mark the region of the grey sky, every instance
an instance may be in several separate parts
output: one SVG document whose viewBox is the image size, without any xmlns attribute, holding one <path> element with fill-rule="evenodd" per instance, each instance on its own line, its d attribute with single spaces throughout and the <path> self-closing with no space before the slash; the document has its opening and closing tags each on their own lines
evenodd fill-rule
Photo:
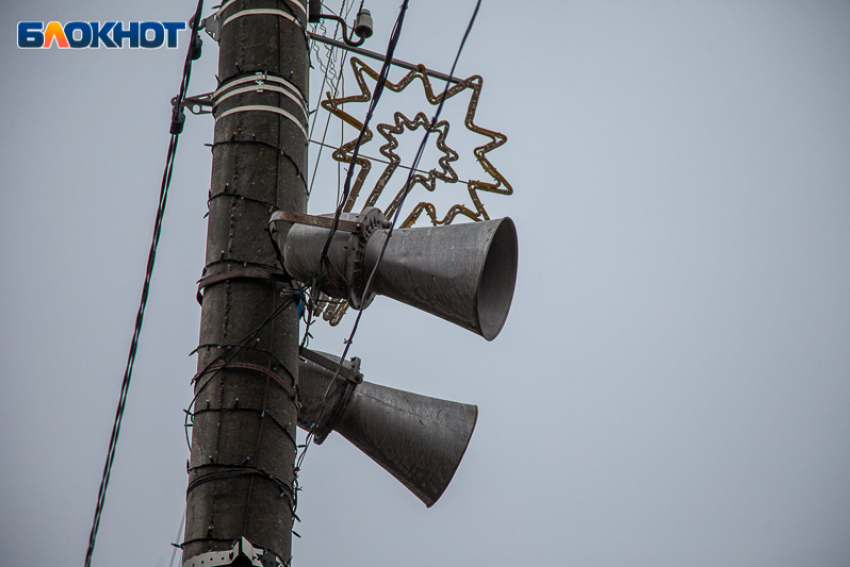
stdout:
<svg viewBox="0 0 850 567">
<path fill-rule="evenodd" d="M 483 195 L 490 216 L 512 216 L 520 236 L 520 273 L 511 314 L 501 335 L 492 342 L 380 297 L 366 312 L 353 348 L 369 381 L 480 406 L 478 426 L 454 482 L 431 510 L 338 435 L 309 450 L 302 477 L 293 565 L 424 565 L 749 566 L 848 565 L 850 558 L 850 5 L 846 2 L 490 2 L 485 2 L 456 74 L 485 77 L 477 123 L 508 135 L 508 143 L 489 155 L 514 188 L 514 196 Z M 3 131 L 0 301 L 0 565 L 82 565 L 141 285 L 168 138 L 169 100 L 178 90 L 186 33 L 178 50 L 17 50 L 14 25 L 21 20 L 187 20 L 195 6 L 185 2 L 34 2 L 1 4 L 0 125 Z M 186 456 L 182 410 L 190 400 L 199 311 L 194 295 L 204 256 L 212 118 L 189 116 L 180 146 L 148 308 L 94 565 L 168 566 L 183 506 Z M 396 56 L 448 72 L 474 2 L 412 1 Z M 383 51 L 399 4 L 367 0 L 376 24 L 367 48 Z M 218 48 L 207 38 L 193 73 L 191 94 L 213 90 Z M 328 212 L 336 194 L 336 170 L 325 154 L 310 211 Z M 460 175 L 480 175 L 469 152 L 477 140 L 461 134 L 463 104 L 445 109 L 465 158 Z M 337 330 L 319 324 L 314 347 L 339 353 L 353 320 L 346 318 Z M 382 112 L 397 109 L 387 95 Z"/>
</svg>

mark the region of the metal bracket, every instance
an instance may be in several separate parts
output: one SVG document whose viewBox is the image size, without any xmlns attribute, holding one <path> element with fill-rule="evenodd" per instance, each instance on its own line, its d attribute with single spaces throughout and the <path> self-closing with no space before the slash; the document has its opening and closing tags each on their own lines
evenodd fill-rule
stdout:
<svg viewBox="0 0 850 567">
<path fill-rule="evenodd" d="M 218 11 L 207 17 L 201 20 L 200 27 L 199 29 L 203 29 L 215 42 L 219 42 L 221 31 L 221 21 L 219 17 L 219 12 Z"/>
<path fill-rule="evenodd" d="M 253 76 L 243 77 L 221 85 L 216 91 L 193 96 L 184 97 L 180 108 L 186 108 L 194 115 L 212 114 L 220 103 L 234 96 L 250 92 L 262 93 L 268 91 L 279 93 L 298 105 L 302 115 L 303 121 L 297 119 L 289 113 L 279 108 L 262 105 L 236 106 L 220 114 L 215 118 L 221 118 L 233 113 L 251 110 L 262 110 L 278 113 L 290 119 L 307 137 L 307 131 L 304 125 L 308 123 L 309 111 L 301 93 L 293 83 L 281 77 L 271 76 L 264 72 L 256 72 Z M 171 101 L 173 107 L 178 97 L 174 97 Z"/>
<path fill-rule="evenodd" d="M 309 271 L 300 271 L 298 260 L 293 264 L 288 261 L 288 257 L 291 252 L 294 259 L 299 257 L 299 249 L 311 249 L 311 245 L 304 243 L 312 238 L 310 229 L 294 228 L 295 224 L 321 228 L 331 232 L 336 230 L 340 238 L 333 241 L 335 250 L 340 245 L 344 258 L 332 277 L 335 283 L 324 282 L 332 287 L 323 289 L 328 295 L 339 298 L 348 295 L 348 301 L 357 309 L 365 309 L 375 297 L 374 291 L 366 294 L 368 277 L 363 267 L 366 249 L 371 238 L 379 230 L 391 228 L 391 224 L 376 207 L 366 207 L 360 215 L 345 213 L 334 230 L 334 215 L 315 216 L 285 211 L 277 211 L 270 218 L 269 232 L 284 256 L 284 269 L 290 271 L 291 278 L 308 283 L 315 275 Z M 296 242 L 290 249 L 290 239 L 294 237 Z M 341 244 L 340 239 L 347 240 L 347 244 Z M 316 262 L 315 258 L 309 262 Z"/>
<path fill-rule="evenodd" d="M 339 360 L 334 360 L 329 358 L 318 352 L 302 347 L 299 351 L 299 355 L 306 360 L 326 369 L 335 372 L 339 367 L 339 375 L 342 377 L 355 384 L 360 384 L 363 380 L 363 374 L 359 371 L 361 360 L 357 357 L 353 357 L 350 362 L 343 361 L 342 365 L 339 364 Z"/>
<path fill-rule="evenodd" d="M 334 221 L 333 216 L 317 216 L 287 211 L 277 211 L 271 217 L 269 222 L 273 232 L 282 232 L 274 229 L 273 224 L 277 222 L 289 223 L 291 229 L 291 224 L 304 224 L 320 228 L 333 229 Z M 338 231 L 354 233 L 360 232 L 363 227 L 362 223 L 358 221 L 339 219 L 337 227 Z"/>
<path fill-rule="evenodd" d="M 321 410 L 317 419 L 319 423 L 311 424 L 311 429 L 316 443 L 321 445 L 333 429 L 334 425 L 347 409 L 355 390 L 363 380 L 363 376 L 360 372 L 360 361 L 359 357 L 353 357 L 349 362 L 328 354 L 310 350 L 302 347 L 298 350 L 300 358 L 323 368 L 333 375 L 345 380 L 343 394 L 329 407 L 325 407 L 325 401 L 323 401 Z"/>
<path fill-rule="evenodd" d="M 230 265 L 224 270 L 217 273 L 206 275 L 199 280 L 196 298 L 199 304 L 203 305 L 203 295 L 202 290 L 206 287 L 222 281 L 237 279 L 246 279 L 270 282 L 273 283 L 285 282 L 289 279 L 286 274 L 266 268 L 257 266 L 238 266 Z"/>
<path fill-rule="evenodd" d="M 181 107 L 186 109 L 194 115 L 211 114 L 213 109 L 213 97 L 214 93 L 206 93 L 204 94 L 186 97 L 182 100 Z M 171 99 L 172 107 L 176 103 L 177 97 Z"/>
<path fill-rule="evenodd" d="M 386 60 L 386 55 L 358 47 L 349 45 L 341 41 L 315 33 L 307 31 L 307 35 L 308 39 L 326 44 L 335 47 L 347 50 L 351 52 L 383 62 Z M 455 84 L 463 82 L 463 80 L 452 76 L 398 59 L 392 58 L 390 64 L 410 70 L 417 70 L 421 69 L 426 75 Z"/>
<path fill-rule="evenodd" d="M 196 555 L 183 563 L 183 567 L 220 567 L 233 565 L 241 557 L 246 557 L 249 563 L 245 563 L 254 567 L 289 567 L 289 563 L 283 561 L 272 552 L 252 545 L 246 538 L 234 542 L 232 549 L 228 551 L 209 552 Z"/>
</svg>

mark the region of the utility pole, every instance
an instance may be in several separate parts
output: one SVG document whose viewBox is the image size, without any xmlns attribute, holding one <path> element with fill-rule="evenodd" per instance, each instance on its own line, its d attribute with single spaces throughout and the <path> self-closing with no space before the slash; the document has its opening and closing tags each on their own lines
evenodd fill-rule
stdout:
<svg viewBox="0 0 850 567">
<path fill-rule="evenodd" d="M 274 209 L 302 213 L 306 210 L 307 119 L 308 69 L 307 15 L 303 0 L 237 0 L 224 3 L 215 20 L 219 35 L 219 87 L 214 98 L 215 126 L 205 269 L 200 284 L 203 294 L 189 479 L 186 500 L 186 524 L 183 548 L 183 564 L 226 565 L 214 552 L 231 551 L 235 542 L 247 543 L 265 553 L 262 565 L 278 565 L 269 555 L 274 554 L 283 565 L 289 565 L 294 502 L 293 488 L 296 419 L 295 387 L 298 368 L 298 303 L 281 271 L 268 229 L 269 218 Z M 288 303 L 278 315 L 270 317 Z"/>
</svg>

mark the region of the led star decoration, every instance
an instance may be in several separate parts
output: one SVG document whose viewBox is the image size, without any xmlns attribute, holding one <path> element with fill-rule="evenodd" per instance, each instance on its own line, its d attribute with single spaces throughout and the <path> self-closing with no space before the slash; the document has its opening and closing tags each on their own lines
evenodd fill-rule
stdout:
<svg viewBox="0 0 850 567">
<path fill-rule="evenodd" d="M 411 227 L 425 212 L 432 225 L 449 225 L 460 214 L 474 221 L 490 219 L 479 195 L 479 191 L 508 195 L 513 193 L 512 187 L 486 156 L 507 141 L 506 135 L 476 125 L 474 121 L 483 83 L 482 77 L 474 75 L 436 94 L 424 66 L 419 65 L 395 83 L 387 80 L 384 87 L 397 94 L 417 79 L 421 80 L 428 103 L 435 106 L 469 89 L 471 94 L 464 122 L 467 129 L 488 139 L 486 143 L 473 149 L 473 154 L 489 179 L 460 181 L 451 163 L 458 160 L 458 153 L 446 144 L 450 124 L 443 119 L 432 126 L 430 131 L 437 133 L 437 146 L 443 155 L 438 159 L 439 168 L 433 168 L 423 174 L 415 172 L 401 188 L 383 212 L 388 219 L 395 214 L 406 197 L 417 183 L 432 193 L 435 189 L 437 179 L 446 183 L 465 183 L 473 208 L 461 203 L 452 205 L 440 219 L 435 204 L 427 201 L 419 202 L 402 222 L 401 228 Z M 375 206 L 393 175 L 401 164 L 401 158 L 393 151 L 399 147 L 396 136 L 407 130 L 411 131 L 429 128 L 430 120 L 424 112 L 420 112 L 411 120 L 399 112 L 394 112 L 394 124 L 379 124 L 376 128 L 386 142 L 379 150 L 389 161 L 360 208 Z M 364 127 L 361 121 L 343 109 L 343 105 L 351 103 L 369 103 L 372 95 L 366 84 L 365 74 L 375 81 L 379 80 L 380 74 L 355 56 L 350 61 L 360 93 L 333 99 L 329 92 L 321 107 L 359 131 Z M 355 163 L 359 168 L 343 207 L 343 212 L 351 212 L 357 203 L 372 168 L 372 160 L 358 153 Z M 323 318 L 336 326 L 349 306 L 346 302 L 329 302 Z M 357 141 L 357 137 L 336 148 L 332 155 L 335 161 L 350 164 Z M 361 147 L 373 139 L 373 131 L 368 127 L 362 136 Z"/>
</svg>

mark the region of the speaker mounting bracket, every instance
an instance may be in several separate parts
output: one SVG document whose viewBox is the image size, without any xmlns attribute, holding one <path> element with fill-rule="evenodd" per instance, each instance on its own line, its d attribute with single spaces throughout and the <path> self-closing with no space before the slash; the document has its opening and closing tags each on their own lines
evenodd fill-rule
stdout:
<svg viewBox="0 0 850 567">
<path fill-rule="evenodd" d="M 302 347 L 299 351 L 299 355 L 303 358 L 321 367 L 334 372 L 338 369 L 340 376 L 355 384 L 360 384 L 363 380 L 363 374 L 359 371 L 361 360 L 357 357 L 352 357 L 350 364 L 344 364 L 340 365 L 339 360 L 334 360 L 326 356 L 319 352 Z"/>
<path fill-rule="evenodd" d="M 237 562 L 241 556 L 248 559 L 244 564 L 254 567 L 289 567 L 289 563 L 283 561 L 271 551 L 254 546 L 243 536 L 240 540 L 235 541 L 231 550 L 207 552 L 194 556 L 183 563 L 183 567 L 213 567 L 230 566 Z"/>
<path fill-rule="evenodd" d="M 333 216 L 319 216 L 280 210 L 272 214 L 269 223 L 273 227 L 275 223 L 289 223 L 290 229 L 292 224 L 302 224 L 332 230 L 334 226 L 334 220 Z M 337 230 L 344 232 L 356 233 L 362 231 L 362 223 L 358 221 L 339 219 L 337 222 Z M 275 232 L 282 232 L 278 230 Z"/>
</svg>

